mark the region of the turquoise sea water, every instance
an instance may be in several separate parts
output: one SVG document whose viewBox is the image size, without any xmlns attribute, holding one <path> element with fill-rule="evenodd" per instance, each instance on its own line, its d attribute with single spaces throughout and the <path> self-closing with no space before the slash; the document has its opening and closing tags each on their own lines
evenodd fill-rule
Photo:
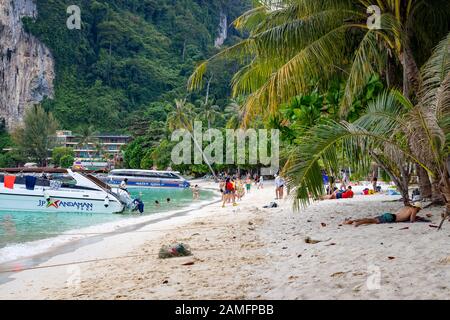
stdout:
<svg viewBox="0 0 450 320">
<path fill-rule="evenodd" d="M 143 216 L 139 214 L 111 214 L 77 213 L 58 213 L 26 212 L 8 212 L 0 211 L 0 249 L 9 245 L 22 243 L 54 237 L 70 230 L 75 230 L 110 222 L 121 221 L 125 219 L 135 219 Z M 133 198 L 140 195 L 145 205 L 145 211 L 143 215 L 150 215 L 185 208 L 193 203 L 191 190 L 175 189 L 130 189 Z M 212 191 L 201 191 L 201 201 L 212 199 L 214 195 Z M 161 203 L 159 207 L 155 205 L 155 199 Z M 167 198 L 170 198 L 170 202 L 167 202 Z"/>
</svg>

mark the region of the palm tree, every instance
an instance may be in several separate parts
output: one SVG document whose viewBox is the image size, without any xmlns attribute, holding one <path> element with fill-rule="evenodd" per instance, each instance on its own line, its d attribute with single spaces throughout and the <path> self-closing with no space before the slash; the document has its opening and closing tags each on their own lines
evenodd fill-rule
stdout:
<svg viewBox="0 0 450 320">
<path fill-rule="evenodd" d="M 450 176 L 449 172 L 450 122 L 450 33 L 440 43 L 422 69 L 420 76 L 420 85 L 418 93 L 418 103 L 415 104 L 401 93 L 394 90 L 381 95 L 374 102 L 370 103 L 365 114 L 353 123 L 331 121 L 313 127 L 297 146 L 293 147 L 292 154 L 285 169 L 291 188 L 295 190 L 296 205 L 309 203 L 310 197 L 317 198 L 323 193 L 320 171 L 321 166 L 335 162 L 334 151 L 338 145 L 342 145 L 348 158 L 356 166 L 364 166 L 368 155 L 379 161 L 398 185 L 402 183 L 396 180 L 406 178 L 402 172 L 395 172 L 395 162 L 403 166 L 411 162 L 418 164 L 426 170 L 432 179 L 433 183 L 442 195 L 446 204 L 446 212 L 440 226 L 450 214 Z M 385 157 L 380 162 L 379 156 Z"/>
<path fill-rule="evenodd" d="M 198 143 L 197 139 L 194 138 L 193 133 L 194 128 L 193 125 L 194 114 L 193 111 L 193 104 L 186 103 L 186 99 L 175 99 L 175 109 L 168 117 L 167 122 L 169 130 L 173 131 L 178 129 L 182 129 L 186 130 L 189 134 L 195 145 L 202 154 L 204 160 L 208 166 L 213 176 L 217 179 L 217 177 L 208 159 L 204 153 L 202 147 Z"/>
<path fill-rule="evenodd" d="M 287 102 L 293 97 L 307 90 L 311 80 L 318 79 L 325 85 L 333 76 L 339 75 L 347 78 L 344 94 L 340 108 L 341 117 L 345 118 L 355 96 L 361 93 L 373 74 L 383 75 L 389 87 L 403 87 L 403 96 L 416 102 L 420 85 L 419 66 L 429 55 L 432 48 L 448 30 L 448 23 L 450 19 L 450 2 L 446 0 L 378 0 L 371 2 L 364 0 L 331 0 L 327 1 L 307 0 L 281 0 L 276 2 L 276 6 L 270 1 L 259 1 L 260 5 L 244 14 L 235 21 L 236 28 L 249 31 L 250 35 L 247 39 L 219 53 L 200 65 L 190 78 L 188 86 L 192 90 L 200 88 L 210 61 L 224 57 L 238 57 L 245 65 L 233 78 L 233 96 L 247 95 L 245 106 L 245 123 L 257 115 L 273 116 L 281 104 Z M 372 3 L 380 8 L 381 28 L 373 28 L 368 25 L 367 10 Z M 426 174 L 419 170 L 422 186 L 427 184 Z"/>
<path fill-rule="evenodd" d="M 203 117 L 206 121 L 208 126 L 208 130 L 211 129 L 211 123 L 213 123 L 220 114 L 220 110 L 221 110 L 219 106 L 214 104 L 212 101 L 208 101 L 210 102 L 200 102 L 200 109 L 203 114 Z"/>
<path fill-rule="evenodd" d="M 369 28 L 367 13 L 370 3 L 364 0 L 333 0 L 327 1 L 305 0 L 280 0 L 277 7 L 260 0 L 260 6 L 249 11 L 236 20 L 234 24 L 238 29 L 250 31 L 249 38 L 221 52 L 199 66 L 189 80 L 189 89 L 196 89 L 201 87 L 209 62 L 217 58 L 235 56 L 248 63 L 233 78 L 233 95 L 249 94 L 246 104 L 247 117 L 263 111 L 274 112 L 281 103 L 286 102 L 306 89 L 311 79 L 327 79 L 344 70 L 348 78 L 341 112 L 345 114 L 355 94 L 360 93 L 373 73 L 386 74 L 388 83 L 402 85 L 407 98 L 418 85 L 418 69 L 413 47 L 420 42 L 420 50 L 425 51 L 435 44 L 432 34 L 440 36 L 447 31 L 445 23 L 449 21 L 450 5 L 446 0 L 423 1 L 401 0 L 378 0 L 374 2 L 381 10 L 381 29 Z M 402 66 L 403 76 L 401 81 L 394 81 L 393 72 L 386 72 L 398 65 Z"/>
<path fill-rule="evenodd" d="M 241 127 L 244 116 L 245 115 L 244 110 L 244 98 L 241 96 L 230 100 L 229 104 L 226 106 L 224 111 L 225 115 L 228 119 L 226 127 L 229 129 L 238 129 Z"/>
</svg>

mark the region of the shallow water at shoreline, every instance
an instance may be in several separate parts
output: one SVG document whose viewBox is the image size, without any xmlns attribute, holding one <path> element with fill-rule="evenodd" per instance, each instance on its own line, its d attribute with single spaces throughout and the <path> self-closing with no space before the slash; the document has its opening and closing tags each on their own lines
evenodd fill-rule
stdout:
<svg viewBox="0 0 450 320">
<path fill-rule="evenodd" d="M 110 232 L 116 228 L 125 225 L 130 225 L 141 222 L 145 217 L 149 217 L 186 208 L 194 204 L 191 190 L 173 189 L 130 189 L 133 197 L 140 195 L 145 205 L 145 214 L 99 214 L 77 213 L 49 213 L 27 212 L 0 212 L 0 263 L 11 260 L 16 257 L 26 256 L 33 251 L 42 251 L 48 247 L 55 246 L 62 242 L 66 242 L 68 237 L 86 236 L 90 233 Z M 202 191 L 200 200 L 205 201 L 212 200 L 215 194 L 211 191 Z M 160 206 L 155 206 L 155 200 L 160 201 Z M 169 197 L 171 202 L 166 202 Z"/>
</svg>

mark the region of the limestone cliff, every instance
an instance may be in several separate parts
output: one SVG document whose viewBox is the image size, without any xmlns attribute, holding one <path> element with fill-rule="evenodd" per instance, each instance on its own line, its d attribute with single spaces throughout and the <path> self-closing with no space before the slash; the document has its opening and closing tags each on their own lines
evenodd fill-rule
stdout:
<svg viewBox="0 0 450 320">
<path fill-rule="evenodd" d="M 220 48 L 224 43 L 226 40 L 228 36 L 228 18 L 226 14 L 222 11 L 220 14 L 220 21 L 219 30 L 219 34 L 215 41 L 215 46 L 216 48 Z"/>
<path fill-rule="evenodd" d="M 50 51 L 37 39 L 33 36 L 25 32 L 21 20 L 24 17 L 29 17 L 36 18 L 37 14 L 36 6 L 32 0 L 0 0 L 0 118 L 6 119 L 7 128 L 12 129 L 21 122 L 26 108 L 42 101 L 44 97 L 53 97 L 54 62 Z"/>
</svg>

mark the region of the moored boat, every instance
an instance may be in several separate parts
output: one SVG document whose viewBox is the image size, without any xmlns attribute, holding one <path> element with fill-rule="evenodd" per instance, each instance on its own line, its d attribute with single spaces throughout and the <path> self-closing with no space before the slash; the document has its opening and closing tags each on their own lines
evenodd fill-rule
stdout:
<svg viewBox="0 0 450 320">
<path fill-rule="evenodd" d="M 186 188 L 190 187 L 190 183 L 181 176 L 179 172 L 171 171 L 142 170 L 123 169 L 117 169 L 111 171 L 107 178 L 105 180 L 106 183 L 113 186 L 117 186 L 127 178 L 127 185 L 133 187 L 147 187 L 166 188 L 164 187 L 173 188 Z"/>
<path fill-rule="evenodd" d="M 0 211 L 6 211 L 60 212 L 95 213 L 119 213 L 123 212 L 125 208 L 130 207 L 132 201 L 128 194 L 120 194 L 120 190 L 116 193 L 106 184 L 89 174 L 74 172 L 71 170 L 51 170 L 25 169 L 20 170 L 18 169 L 0 169 L 6 174 L 0 174 Z"/>
</svg>

